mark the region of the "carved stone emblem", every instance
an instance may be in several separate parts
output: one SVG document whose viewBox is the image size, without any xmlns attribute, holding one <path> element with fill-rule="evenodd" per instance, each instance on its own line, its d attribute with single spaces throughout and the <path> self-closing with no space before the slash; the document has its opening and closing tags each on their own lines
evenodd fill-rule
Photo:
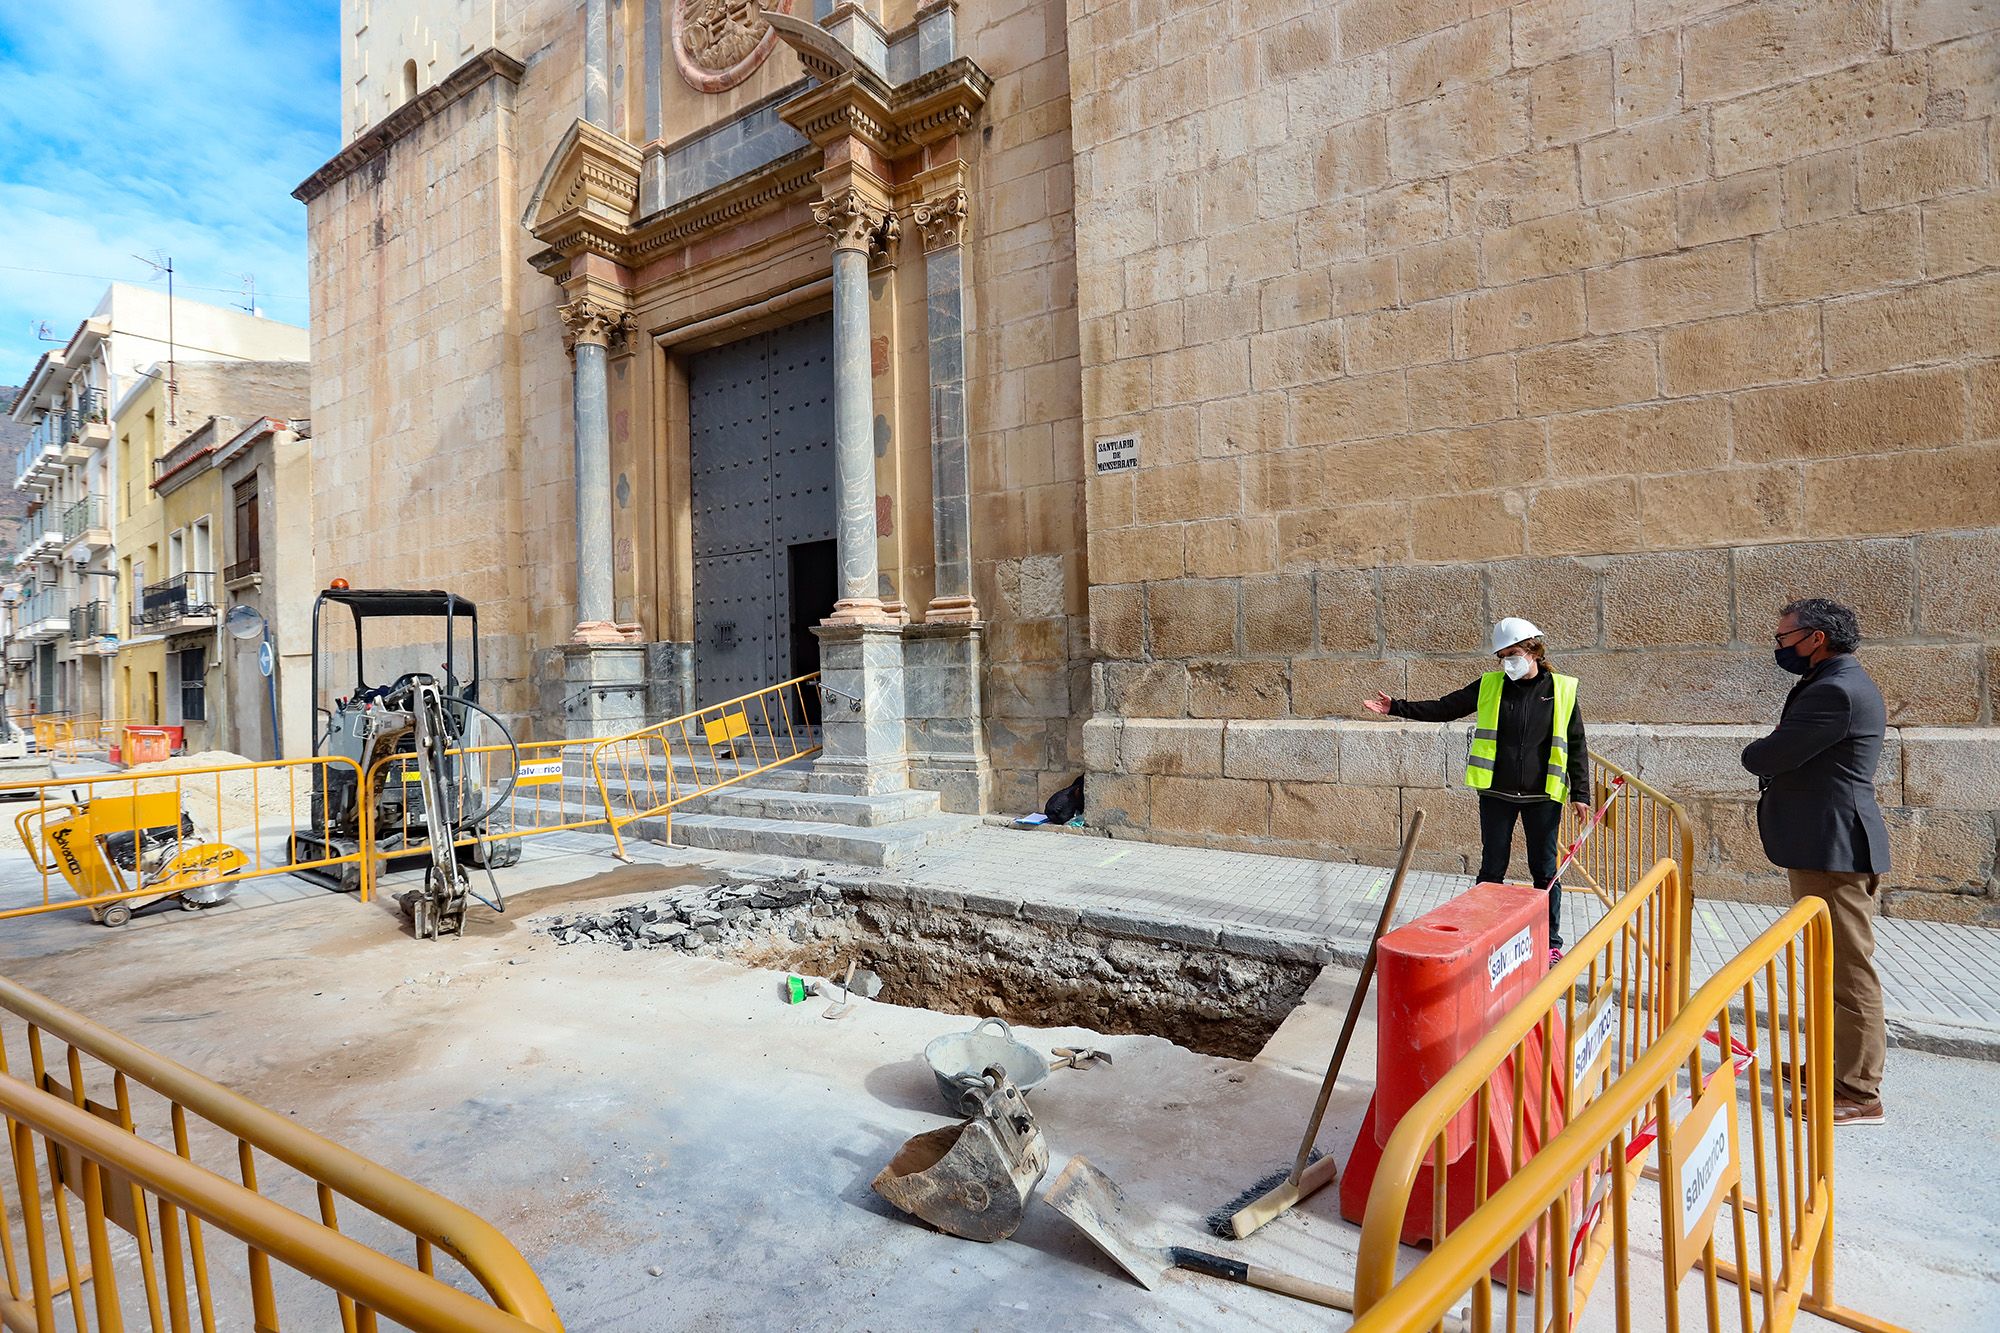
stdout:
<svg viewBox="0 0 2000 1333">
<path fill-rule="evenodd" d="M 760 66 L 777 41 L 776 33 L 763 18 L 765 12 L 791 13 L 792 0 L 675 0 L 672 12 L 670 42 L 678 71 L 689 85 L 707 94 L 724 91 L 744 81 Z"/>
</svg>

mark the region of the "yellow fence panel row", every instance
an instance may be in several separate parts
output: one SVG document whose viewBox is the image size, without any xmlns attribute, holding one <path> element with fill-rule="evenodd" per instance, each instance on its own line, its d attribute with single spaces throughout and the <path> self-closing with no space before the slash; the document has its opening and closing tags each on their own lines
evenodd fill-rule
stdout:
<svg viewBox="0 0 2000 1333">
<path fill-rule="evenodd" d="M 122 924 L 140 905 L 176 897 L 188 908 L 212 904 L 243 881 L 301 870 L 351 867 L 361 879 L 364 859 L 359 852 L 292 861 L 295 831 L 325 830 L 323 793 L 332 769 L 359 773 L 352 761 L 337 756 L 195 767 L 141 774 L 99 774 L 0 785 L 12 825 L 39 878 L 39 893 L 0 893 L 0 919 L 82 907 L 105 924 Z"/>
<path fill-rule="evenodd" d="M 1411 1113 L 1385 1153 L 1383 1176 L 1369 1205 L 1357 1284 L 1357 1333 L 1432 1329 L 1468 1300 L 1473 1329 L 1568 1330 L 1608 1273 L 1615 1328 L 1641 1327 L 1680 1330 L 1685 1310 L 1701 1307 L 1705 1329 L 1786 1329 L 1801 1309 L 1855 1329 L 1885 1331 L 1894 1326 L 1838 1305 L 1834 1299 L 1831 936 L 1825 905 L 1814 900 L 1797 906 L 1719 971 L 1601 1085 L 1575 1090 L 1566 1126 L 1398 1282 L 1393 1268 L 1395 1199 L 1387 1161 L 1419 1157 L 1446 1108 L 1464 1104 L 1522 1025 L 1498 1032 Z M 1540 1022 L 1589 979 L 1565 967 L 1523 1004 L 1524 1022 Z M 1664 861 L 1641 885 L 1664 908 L 1680 894 L 1676 866 Z M 1641 1181 L 1657 1180 L 1657 1215 L 1648 1208 Z M 1534 1268 L 1519 1265 L 1524 1239 L 1536 1242 Z M 1576 1052 L 1574 1027 L 1563 1049 Z"/>
<path fill-rule="evenodd" d="M 0 1113 L 8 1124 L 12 1189 L 0 1183 L 0 1237 L 7 1289 L 0 1312 L 5 1327 L 52 1333 L 63 1325 L 117 1329 L 129 1321 L 156 1330 L 239 1328 L 372 1330 L 378 1313 L 402 1326 L 430 1330 L 560 1330 L 561 1323 L 539 1279 L 514 1247 L 490 1224 L 455 1203 L 9 980 L 0 980 Z M 408 1255 L 393 1258 L 383 1236 Z M 439 1273 L 440 1255 L 459 1270 Z"/>
</svg>

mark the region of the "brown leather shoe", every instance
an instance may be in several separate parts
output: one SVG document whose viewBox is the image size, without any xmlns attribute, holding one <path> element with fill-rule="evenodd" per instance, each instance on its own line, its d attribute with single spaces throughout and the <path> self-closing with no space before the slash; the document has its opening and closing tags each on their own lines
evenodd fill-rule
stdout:
<svg viewBox="0 0 2000 1333">
<path fill-rule="evenodd" d="M 1835 1098 L 1833 1105 L 1832 1119 L 1835 1126 L 1859 1124 L 1882 1124 L 1885 1120 L 1884 1106 L 1880 1100 L 1865 1103 Z"/>
</svg>

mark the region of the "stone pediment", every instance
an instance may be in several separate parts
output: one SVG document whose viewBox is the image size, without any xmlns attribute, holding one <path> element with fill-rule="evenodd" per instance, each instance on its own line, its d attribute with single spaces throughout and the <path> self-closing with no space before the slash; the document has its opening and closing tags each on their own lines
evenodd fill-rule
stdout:
<svg viewBox="0 0 2000 1333">
<path fill-rule="evenodd" d="M 584 233 L 617 242 L 627 235 L 636 217 L 643 160 L 642 151 L 611 131 L 579 119 L 563 137 L 546 166 L 528 204 L 522 221 L 535 238 L 557 246 Z"/>
</svg>

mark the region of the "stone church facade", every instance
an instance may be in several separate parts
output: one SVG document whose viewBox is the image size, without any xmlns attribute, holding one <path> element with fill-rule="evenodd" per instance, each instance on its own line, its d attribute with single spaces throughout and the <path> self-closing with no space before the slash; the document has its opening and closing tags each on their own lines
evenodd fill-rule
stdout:
<svg viewBox="0 0 2000 1333">
<path fill-rule="evenodd" d="M 2000 207 L 1994 181 L 2000 42 L 1986 8 L 1963 0 L 1607 1 L 877 0 L 346 0 L 344 149 L 301 187 L 312 240 L 319 569 L 362 583 L 448 586 L 480 602 L 502 703 L 538 734 L 580 734 L 659 717 L 824 664 L 844 723 L 820 768 L 835 790 L 935 786 L 951 808 L 1023 810 L 1087 771 L 1092 822 L 1126 835 L 1344 859 L 1386 856 L 1415 808 L 1430 812 L 1428 865 L 1462 870 L 1476 834 L 1455 780 L 1461 732 L 1354 720 L 1370 691 L 1430 698 L 1472 677 L 1492 617 L 1529 615 L 1578 677 L 1595 746 L 1693 807 L 1699 883 L 1724 894 L 1773 893 L 1736 751 L 1775 716 L 1786 682 L 1769 663 L 1768 621 L 1788 596 L 1826 592 L 1856 604 L 1894 728 L 1881 782 L 1898 852 L 1893 910 L 1976 919 L 1993 914 L 2000 752 Z"/>
</svg>

